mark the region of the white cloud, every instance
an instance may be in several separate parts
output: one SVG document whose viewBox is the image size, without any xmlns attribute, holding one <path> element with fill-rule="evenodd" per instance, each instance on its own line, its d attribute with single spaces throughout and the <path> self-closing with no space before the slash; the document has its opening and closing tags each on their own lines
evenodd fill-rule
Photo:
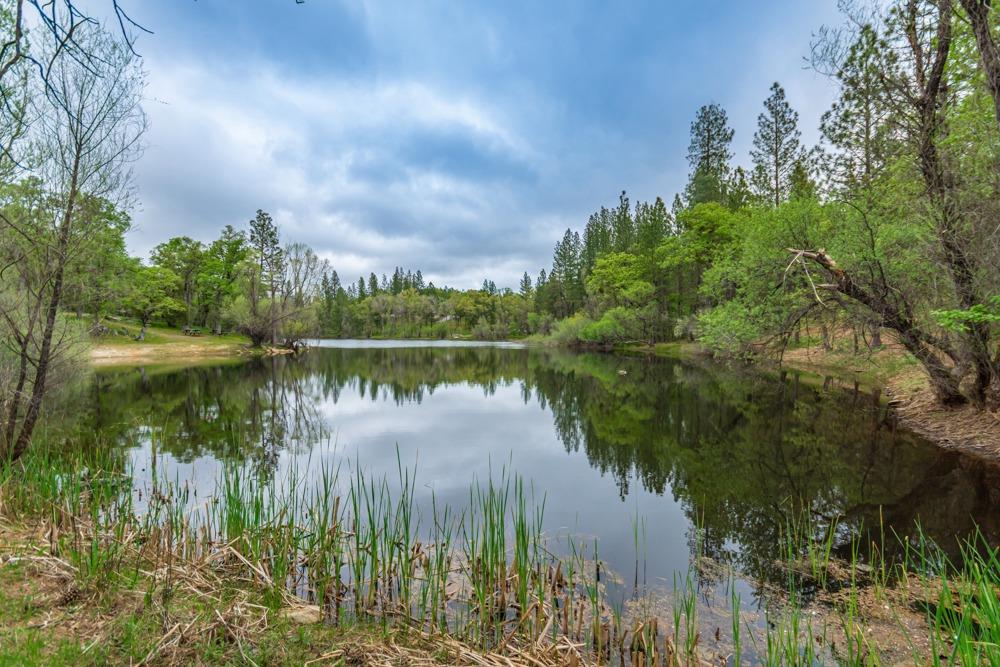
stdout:
<svg viewBox="0 0 1000 667">
<path fill-rule="evenodd" d="M 459 163 L 442 167 L 432 159 L 403 160 L 398 152 L 416 135 L 453 137 L 458 148 L 529 171 L 533 160 L 529 144 L 483 103 L 409 80 L 365 83 L 328 80 L 295 81 L 252 67 L 214 71 L 185 64 L 151 62 L 150 145 L 137 172 L 144 208 L 135 216 L 137 230 L 131 237 L 133 249 L 142 253 L 169 235 L 186 234 L 204 240 L 212 239 L 224 224 L 244 225 L 258 207 L 274 214 L 286 239 L 307 241 L 346 275 L 390 271 L 395 264 L 428 270 L 442 282 L 465 282 L 462 263 L 503 248 L 503 243 L 480 249 L 471 247 L 453 262 L 459 272 L 451 275 L 430 252 L 434 245 L 461 239 L 465 232 L 474 246 L 475 228 L 492 226 L 497 200 L 514 199 L 506 187 L 487 174 L 466 175 Z"/>
</svg>

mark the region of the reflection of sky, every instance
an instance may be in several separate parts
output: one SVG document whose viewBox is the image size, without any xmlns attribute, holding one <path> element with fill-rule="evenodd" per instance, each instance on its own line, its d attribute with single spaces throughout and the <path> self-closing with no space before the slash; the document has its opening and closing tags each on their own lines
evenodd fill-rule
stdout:
<svg viewBox="0 0 1000 667">
<path fill-rule="evenodd" d="M 316 410 L 329 427 L 330 439 L 303 453 L 281 452 L 276 477 L 281 480 L 293 470 L 306 479 L 318 480 L 323 470 L 339 469 L 342 488 L 358 462 L 366 475 L 389 480 L 391 488 L 398 488 L 398 462 L 416 473 L 416 498 L 423 527 L 430 524 L 432 494 L 439 505 L 460 511 L 468 505 L 470 486 L 476 481 L 498 480 L 505 468 L 511 476 L 519 475 L 534 492 L 536 503 L 545 502 L 545 533 L 561 540 L 568 534 L 590 543 L 597 537 L 601 558 L 631 582 L 636 555 L 633 527 L 637 518 L 645 522 L 647 573 L 649 583 L 659 578 L 669 583 L 675 571 L 687 572 L 690 551 L 688 541 L 690 523 L 669 490 L 663 497 L 647 492 L 640 483 L 629 484 L 630 494 L 623 501 L 614 477 L 594 469 L 581 452 L 567 452 L 554 429 L 552 414 L 534 398 L 525 404 L 520 382 L 500 386 L 488 397 L 480 386 L 465 383 L 442 386 L 419 403 L 361 396 L 355 386 L 347 385 L 336 402 L 321 399 Z M 202 502 L 211 491 L 222 470 L 220 462 L 208 456 L 185 463 L 161 454 L 159 474 L 171 481 L 189 482 Z M 148 445 L 133 451 L 133 464 L 140 480 L 151 473 L 151 450 Z"/>
</svg>

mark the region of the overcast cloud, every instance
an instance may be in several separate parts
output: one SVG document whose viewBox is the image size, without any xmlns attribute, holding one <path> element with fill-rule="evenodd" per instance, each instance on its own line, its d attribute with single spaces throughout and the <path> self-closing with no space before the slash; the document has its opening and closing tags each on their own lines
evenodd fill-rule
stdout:
<svg viewBox="0 0 1000 667">
<path fill-rule="evenodd" d="M 552 245 L 567 227 L 580 228 L 593 209 L 615 203 L 622 188 L 634 199 L 671 198 L 684 187 L 689 124 L 699 106 L 712 100 L 726 107 L 736 134 L 737 161 L 744 164 L 762 102 L 772 81 L 781 81 L 800 116 L 805 140 L 816 141 L 818 119 L 835 94 L 829 82 L 803 66 L 813 31 L 837 20 L 835 0 L 588 2 L 356 2 L 272 0 L 129 0 L 130 15 L 155 32 L 138 43 L 149 75 L 147 149 L 136 169 L 139 202 L 129 238 L 131 252 L 144 256 L 158 242 L 180 234 L 210 242 L 225 223 L 243 228 L 259 207 L 272 213 L 286 241 L 304 241 L 330 260 L 345 281 L 370 272 L 391 273 L 394 266 L 422 270 L 434 283 L 472 288 L 486 277 L 512 287 L 525 269 L 533 275 L 551 263 Z"/>
</svg>

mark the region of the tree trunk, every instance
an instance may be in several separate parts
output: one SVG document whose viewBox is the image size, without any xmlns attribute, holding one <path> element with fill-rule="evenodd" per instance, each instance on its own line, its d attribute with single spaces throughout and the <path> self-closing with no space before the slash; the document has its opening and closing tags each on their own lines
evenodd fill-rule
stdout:
<svg viewBox="0 0 1000 667">
<path fill-rule="evenodd" d="M 66 209 L 59 233 L 57 248 L 57 263 L 50 297 L 46 313 L 46 317 L 31 395 L 20 432 L 11 453 L 11 459 L 19 459 L 28 448 L 41 408 L 46 388 L 48 369 L 51 358 L 52 339 L 62 294 L 64 271 L 78 186 L 80 151 L 78 150 L 74 160 Z"/>
<path fill-rule="evenodd" d="M 883 344 L 881 338 L 881 326 L 876 323 L 872 325 L 872 333 L 870 343 L 870 350 L 874 351 L 878 349 L 882 348 Z"/>
<path fill-rule="evenodd" d="M 945 343 L 917 327 L 910 318 L 907 309 L 902 310 L 854 281 L 853 277 L 844 270 L 824 251 L 806 251 L 789 248 L 788 251 L 816 263 L 835 281 L 832 285 L 824 285 L 825 288 L 832 289 L 863 304 L 881 316 L 881 325 L 897 332 L 901 343 L 922 365 L 928 374 L 934 394 L 943 405 L 959 405 L 966 401 L 959 388 L 961 378 L 952 373 L 941 357 L 946 356 L 954 361 L 958 359 L 956 353 Z M 877 335 L 878 327 L 872 334 Z"/>
<path fill-rule="evenodd" d="M 997 43 L 991 31 L 990 22 L 991 0 L 960 0 L 971 23 L 981 57 L 981 61 L 986 77 L 987 83 L 993 97 L 997 122 L 1000 124 L 1000 47 Z"/>
</svg>

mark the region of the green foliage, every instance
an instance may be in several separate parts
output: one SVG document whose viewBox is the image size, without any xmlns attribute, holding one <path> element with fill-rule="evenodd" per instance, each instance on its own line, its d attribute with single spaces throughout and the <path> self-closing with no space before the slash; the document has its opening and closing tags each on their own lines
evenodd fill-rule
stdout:
<svg viewBox="0 0 1000 667">
<path fill-rule="evenodd" d="M 972 326 L 996 323 L 1000 321 L 1000 295 L 991 298 L 989 304 L 976 304 L 967 309 L 951 310 L 934 310 L 931 314 L 942 327 L 955 332 L 968 332 Z"/>
<path fill-rule="evenodd" d="M 131 287 L 124 302 L 128 310 L 134 314 L 145 327 L 155 318 L 163 318 L 168 319 L 173 315 L 184 312 L 186 306 L 173 296 L 183 281 L 174 272 L 167 268 L 158 266 L 137 266 L 131 277 Z"/>
</svg>

